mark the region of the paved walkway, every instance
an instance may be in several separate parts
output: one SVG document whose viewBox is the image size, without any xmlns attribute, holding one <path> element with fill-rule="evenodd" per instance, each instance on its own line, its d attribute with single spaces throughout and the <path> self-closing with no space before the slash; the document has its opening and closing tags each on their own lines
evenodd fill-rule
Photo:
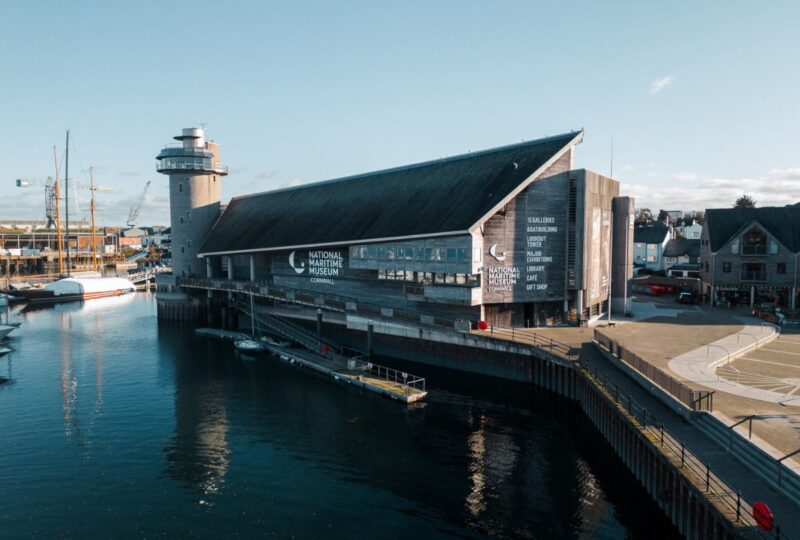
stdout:
<svg viewBox="0 0 800 540">
<path fill-rule="evenodd" d="M 718 391 L 768 402 L 779 403 L 786 398 L 785 394 L 742 384 L 722 377 L 716 372 L 716 368 L 727 364 L 750 351 L 776 338 L 779 334 L 774 326 L 743 322 L 744 326 L 742 330 L 706 345 L 675 357 L 668 364 L 669 369 L 684 380 L 693 382 Z M 800 406 L 800 402 L 793 402 L 789 406 Z"/>
<path fill-rule="evenodd" d="M 723 480 L 735 489 L 741 490 L 743 496 L 748 502 L 763 501 L 768 504 L 783 532 L 793 538 L 800 538 L 800 508 L 790 499 L 776 490 L 759 476 L 743 466 L 732 456 L 706 435 L 636 383 L 614 366 L 591 344 L 583 346 L 582 357 L 590 362 L 593 368 L 597 367 L 600 376 L 608 377 L 609 382 L 613 385 L 619 385 L 622 395 L 629 395 L 637 402 L 646 408 L 648 413 L 661 422 L 672 435 L 685 443 L 686 447 L 701 460 L 709 464 L 710 468 Z"/>
</svg>

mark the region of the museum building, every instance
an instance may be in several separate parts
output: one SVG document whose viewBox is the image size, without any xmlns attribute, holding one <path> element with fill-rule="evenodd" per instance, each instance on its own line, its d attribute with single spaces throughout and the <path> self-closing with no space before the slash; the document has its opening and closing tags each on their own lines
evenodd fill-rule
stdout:
<svg viewBox="0 0 800 540">
<path fill-rule="evenodd" d="M 445 317 L 510 326 L 538 326 L 589 321 L 605 312 L 609 295 L 611 264 L 627 270 L 633 262 L 629 214 L 633 213 L 633 200 L 619 196 L 618 181 L 583 169 L 573 170 L 574 147 L 584 139 L 579 131 L 438 160 L 234 198 L 214 224 L 196 255 L 206 262 L 173 270 L 178 277 L 225 277 L 346 298 L 382 306 L 402 308 Z M 612 249 L 626 261 L 610 261 Z"/>
</svg>

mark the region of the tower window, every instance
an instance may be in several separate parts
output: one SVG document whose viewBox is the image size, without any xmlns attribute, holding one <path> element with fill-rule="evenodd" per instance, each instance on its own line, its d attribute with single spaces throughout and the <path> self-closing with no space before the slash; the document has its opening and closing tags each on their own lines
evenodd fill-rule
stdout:
<svg viewBox="0 0 800 540">
<path fill-rule="evenodd" d="M 184 224 L 184 218 L 182 217 L 180 217 L 180 224 Z"/>
<path fill-rule="evenodd" d="M 182 192 L 183 190 L 183 184 L 181 183 L 179 183 L 179 192 Z"/>
<path fill-rule="evenodd" d="M 187 241 L 187 244 L 190 249 L 191 247 L 191 240 Z"/>
<path fill-rule="evenodd" d="M 181 249 L 181 253 L 185 253 L 185 249 L 182 245 Z"/>
</svg>

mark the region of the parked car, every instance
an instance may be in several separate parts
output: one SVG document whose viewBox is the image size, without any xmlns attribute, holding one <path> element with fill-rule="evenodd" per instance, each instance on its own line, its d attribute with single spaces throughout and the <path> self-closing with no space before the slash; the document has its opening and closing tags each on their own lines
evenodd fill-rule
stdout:
<svg viewBox="0 0 800 540">
<path fill-rule="evenodd" d="M 694 295 L 690 292 L 680 292 L 676 299 L 677 303 L 688 304 L 694 304 Z"/>
</svg>

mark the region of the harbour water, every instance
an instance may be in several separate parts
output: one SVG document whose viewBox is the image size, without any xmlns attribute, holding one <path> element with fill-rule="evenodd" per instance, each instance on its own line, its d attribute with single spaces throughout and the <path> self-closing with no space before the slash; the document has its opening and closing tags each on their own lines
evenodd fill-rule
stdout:
<svg viewBox="0 0 800 540">
<path fill-rule="evenodd" d="M 563 399 L 520 385 L 495 382 L 414 365 L 412 371 L 428 377 L 428 403 L 409 407 L 334 383 L 311 372 L 267 358 L 254 360 L 235 355 L 231 344 L 197 336 L 186 326 L 157 325 L 154 296 L 139 293 L 124 297 L 96 300 L 14 313 L 24 323 L 8 346 L 15 351 L 0 360 L 0 375 L 10 375 L 12 382 L 0 387 L 0 514 L 3 522 L 0 537 L 124 537 L 433 538 L 437 537 L 566 538 L 672 538 L 674 531 L 577 409 Z"/>
</svg>

